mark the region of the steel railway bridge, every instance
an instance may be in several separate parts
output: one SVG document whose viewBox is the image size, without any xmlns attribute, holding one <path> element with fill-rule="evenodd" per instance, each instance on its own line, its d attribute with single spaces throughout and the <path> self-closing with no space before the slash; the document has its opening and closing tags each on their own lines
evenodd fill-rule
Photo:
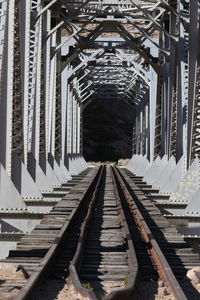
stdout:
<svg viewBox="0 0 200 300">
<path fill-rule="evenodd" d="M 1 251 L 1 257 L 6 257 L 5 249 L 12 248 L 22 233 L 32 230 L 55 200 L 61 198 L 61 192 L 51 192 L 88 167 L 82 155 L 82 116 L 84 107 L 92 101 L 104 99 L 119 99 L 135 107 L 132 156 L 127 168 L 139 176 L 143 176 L 147 183 L 160 190 L 160 197 L 170 196 L 169 200 L 162 202 L 164 211 L 171 214 L 178 223 L 181 218 L 189 218 L 187 234 L 200 235 L 200 167 L 199 163 L 200 147 L 200 1 L 194 0 L 67 0 L 0 0 L 0 130 L 0 212 L 1 234 L 0 245 L 6 245 Z"/>
</svg>

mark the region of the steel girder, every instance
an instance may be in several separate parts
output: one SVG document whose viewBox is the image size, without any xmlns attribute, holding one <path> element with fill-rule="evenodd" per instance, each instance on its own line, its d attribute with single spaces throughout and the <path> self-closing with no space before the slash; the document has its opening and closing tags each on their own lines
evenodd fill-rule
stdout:
<svg viewBox="0 0 200 300">
<path fill-rule="evenodd" d="M 190 26 L 189 30 L 190 35 L 189 48 L 189 85 L 188 87 L 189 91 L 189 95 L 188 102 L 189 100 L 188 113 L 188 149 L 189 147 L 188 156 L 188 161 L 193 161 L 196 156 L 199 156 L 200 152 L 200 147 L 199 149 L 200 141 L 200 137 L 199 133 L 200 131 L 199 114 L 200 110 L 199 109 L 200 105 L 199 100 L 199 96 L 200 92 L 199 87 L 199 82 L 200 60 L 199 50 L 200 34 L 200 17 L 199 19 L 200 11 L 200 5 L 199 1 L 196 1 L 190 4 Z"/>
<path fill-rule="evenodd" d="M 74 50 L 68 58 L 67 63 L 76 58 L 86 49 L 90 49 L 91 55 L 95 49 L 101 48 L 107 51 L 113 51 L 113 61 L 117 51 L 122 51 L 126 57 L 124 61 L 128 62 L 126 52 L 132 50 L 133 63 L 138 57 L 143 65 L 148 64 L 152 66 L 156 72 L 158 77 L 157 92 L 157 105 L 151 109 L 153 116 L 156 109 L 156 120 L 154 129 L 155 139 L 153 157 L 166 155 L 169 157 L 174 155 L 177 161 L 184 155 L 187 159 L 188 166 L 198 152 L 198 105 L 195 106 L 194 93 L 195 75 L 195 66 L 197 59 L 194 54 L 195 40 L 198 40 L 193 33 L 197 32 L 198 24 L 198 1 L 191 2 L 183 0 L 178 2 L 174 1 L 84 1 L 62 3 L 63 14 L 73 28 L 77 28 L 74 34 Z M 119 68 L 121 77 L 116 78 L 116 74 L 107 71 L 109 59 L 104 54 L 102 67 L 107 76 L 109 89 L 113 81 L 113 94 L 109 94 L 109 98 L 115 94 L 118 86 L 118 95 L 126 95 L 126 100 L 138 105 L 143 98 L 133 96 L 133 91 L 123 89 L 127 81 L 127 65 L 125 73 Z M 93 84 L 88 85 L 89 91 L 84 99 L 90 101 L 91 95 L 104 97 L 108 90 L 105 86 L 106 79 L 96 67 L 84 67 L 85 75 L 80 76 L 86 80 L 93 80 Z M 159 50 L 158 60 L 150 54 L 144 44 L 148 40 Z M 117 42 L 103 43 L 103 36 L 111 34 L 116 35 Z M 135 85 L 134 76 L 137 82 L 139 77 L 132 73 L 131 80 Z M 157 41 L 153 38 L 155 30 L 160 41 Z M 188 76 L 193 76 L 194 80 L 192 83 L 188 80 Z M 124 79 L 124 85 L 121 79 L 122 75 Z M 90 23 L 94 27 L 88 28 Z M 88 87 L 83 85 L 85 91 Z M 130 26 L 128 31 L 126 25 Z M 95 66 L 98 66 L 98 59 Z M 148 74 L 148 69 L 144 75 Z"/>
<path fill-rule="evenodd" d="M 64 57 L 63 70 L 67 65 L 71 76 L 70 80 L 74 81 L 73 88 L 73 93 L 78 101 L 86 105 L 93 99 L 102 98 L 106 98 L 111 99 L 118 98 L 132 105 L 135 105 L 139 115 L 140 124 L 148 124 L 149 131 L 148 138 L 144 137 L 145 143 L 149 146 L 143 147 L 151 159 L 157 154 L 161 156 L 161 150 L 157 144 L 157 140 L 162 138 L 160 132 L 155 135 L 155 131 L 159 128 L 160 124 L 155 127 L 152 117 L 149 118 L 149 124 L 146 118 L 146 114 L 139 113 L 140 109 L 137 108 L 143 100 L 143 94 L 148 94 L 152 99 L 146 102 L 144 110 L 150 112 L 151 116 L 154 116 L 156 112 L 155 101 L 156 93 L 153 89 L 150 82 L 151 75 L 154 71 L 160 79 L 162 75 L 162 67 L 163 63 L 158 61 L 158 55 L 155 50 L 153 56 L 150 48 L 154 47 L 160 51 L 160 55 L 166 58 L 170 58 L 170 50 L 166 42 L 161 43 L 158 38 L 161 34 L 163 39 L 169 39 L 171 43 L 176 43 L 178 36 L 176 31 L 174 34 L 164 26 L 163 18 L 171 14 L 177 18 L 181 17 L 175 8 L 165 1 L 78 1 L 75 3 L 69 2 L 62 2 L 62 8 L 61 15 L 64 19 L 69 38 L 65 38 L 68 42 L 71 38 L 71 47 L 69 53 Z M 159 120 L 159 114 L 157 109 L 156 123 Z M 141 140 L 144 136 L 142 132 L 138 134 Z M 160 94 L 157 95 L 158 101 L 161 101 Z M 97 49 L 102 50 L 101 55 L 99 53 Z M 139 126 L 141 132 L 144 126 Z M 143 87 L 138 90 L 138 86 Z M 151 141 L 155 138 L 155 143 Z M 155 34 L 157 39 L 153 38 Z M 158 79 L 158 87 L 160 83 Z"/>
<path fill-rule="evenodd" d="M 66 152 L 67 138 L 67 112 L 66 108 L 67 100 L 62 98 L 62 77 L 61 66 L 62 62 L 61 53 L 61 36 L 60 15 L 55 11 L 50 10 L 51 6 L 46 7 L 49 1 L 37 0 L 2 0 L 0 4 L 0 70 L 1 74 L 0 97 L 0 136 L 1 140 L 0 151 L 0 207 L 24 207 L 23 197 L 27 199 L 33 198 L 43 199 L 41 190 L 51 190 L 53 185 L 58 185 L 70 178 L 71 174 L 77 174 L 87 166 L 80 155 L 79 138 L 80 126 L 80 105 L 74 98 L 73 103 L 72 124 L 70 125 L 73 130 L 73 148 Z"/>
<path fill-rule="evenodd" d="M 199 1 L 133 0 L 92 0 L 69 1 L 55 0 L 17 0 L 0 1 L 0 34 L 1 38 L 0 51 L 1 82 L 0 89 L 0 120 L 1 132 L 0 161 L 8 176 L 16 183 L 18 175 L 15 170 L 21 165 L 20 174 L 27 174 L 27 169 L 34 182 L 38 181 L 37 174 L 41 168 L 45 175 L 51 173 L 52 183 L 55 178 L 62 180 L 66 174 L 70 155 L 79 155 L 81 151 L 81 127 L 82 109 L 95 99 L 120 99 L 135 107 L 133 153 L 146 155 L 150 161 L 159 156 L 175 156 L 177 163 L 183 155 L 189 166 L 200 151 L 199 110 Z M 25 193 L 22 184 L 20 193 Z"/>
</svg>

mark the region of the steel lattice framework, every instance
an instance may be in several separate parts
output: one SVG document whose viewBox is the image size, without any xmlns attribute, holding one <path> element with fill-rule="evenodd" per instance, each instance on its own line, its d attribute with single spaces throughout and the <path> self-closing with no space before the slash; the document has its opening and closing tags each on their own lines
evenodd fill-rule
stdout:
<svg viewBox="0 0 200 300">
<path fill-rule="evenodd" d="M 41 190 L 49 190 L 54 185 L 59 185 L 73 174 L 77 174 L 87 166 L 82 156 L 82 110 L 92 101 L 106 99 L 119 99 L 135 107 L 133 135 L 133 155 L 146 157 L 151 164 L 158 159 L 165 158 L 169 161 L 175 160 L 175 165 L 183 161 L 184 168 L 188 169 L 200 154 L 200 48 L 200 30 L 199 26 L 200 4 L 198 0 L 92 0 L 50 0 L 0 0 L 0 68 L 1 72 L 0 99 L 0 162 L 1 172 L 0 195 L 3 207 L 24 206 L 22 199 L 33 197 L 42 199 Z"/>
</svg>

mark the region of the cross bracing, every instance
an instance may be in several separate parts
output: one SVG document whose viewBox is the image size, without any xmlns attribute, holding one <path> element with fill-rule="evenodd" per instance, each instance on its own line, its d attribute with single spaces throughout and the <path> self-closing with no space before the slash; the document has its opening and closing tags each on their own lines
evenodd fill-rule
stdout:
<svg viewBox="0 0 200 300">
<path fill-rule="evenodd" d="M 138 0 L 79 0 L 72 1 L 62 0 L 0 0 L 0 68 L 1 72 L 0 99 L 0 169 L 1 173 L 0 192 L 0 207 L 23 207 L 25 198 L 43 199 L 42 190 L 51 190 L 53 185 L 58 185 L 86 167 L 82 154 L 82 116 L 85 106 L 94 101 L 104 99 L 118 99 L 134 107 L 133 127 L 133 156 L 139 160 L 143 157 L 142 163 L 151 165 L 166 159 L 168 165 L 173 166 L 177 177 L 187 171 L 200 155 L 200 120 L 199 79 L 200 64 L 199 49 L 199 12 L 200 4 L 198 0 L 150 0 L 146 1 Z"/>
</svg>

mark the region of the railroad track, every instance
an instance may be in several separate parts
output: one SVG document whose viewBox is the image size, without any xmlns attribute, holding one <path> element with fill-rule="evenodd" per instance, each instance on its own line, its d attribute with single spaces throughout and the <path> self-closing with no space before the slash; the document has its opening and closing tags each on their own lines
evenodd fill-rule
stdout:
<svg viewBox="0 0 200 300">
<path fill-rule="evenodd" d="M 77 291 L 84 297 L 95 300 L 103 298 L 109 300 L 127 300 L 134 291 L 136 281 L 147 280 L 161 280 L 165 285 L 171 298 L 183 300 L 187 298 L 177 280 L 184 277 L 189 268 L 200 265 L 199 258 L 177 232 L 160 213 L 153 203 L 146 196 L 142 189 L 145 185 L 140 178 L 134 176 L 124 169 L 119 170 L 115 167 L 108 167 L 92 168 L 81 177 L 77 177 L 80 181 L 76 179 L 71 192 L 57 204 L 43 220 L 30 234 L 23 237 L 15 250 L 10 251 L 9 257 L 1 263 L 15 264 L 24 275 L 24 280 L 20 279 L 6 280 L 4 285 L 0 286 L 0 299 L 8 294 L 16 300 L 29 299 L 39 299 L 44 279 L 63 280 L 69 278 Z"/>
<path fill-rule="evenodd" d="M 81 294 L 95 300 L 103 297 L 102 290 L 108 295 L 105 299 L 127 299 L 133 291 L 138 271 L 138 265 L 134 247 L 126 220 L 119 197 L 116 184 L 112 170 L 107 167 L 102 173 L 102 178 L 97 189 L 92 203 L 82 228 L 76 253 L 72 261 L 69 269 L 71 278 L 76 290 Z M 92 290 L 91 292 L 84 288 L 88 283 Z M 129 285 L 124 284 L 127 280 Z M 108 290 L 113 290 L 109 294 Z"/>
</svg>

